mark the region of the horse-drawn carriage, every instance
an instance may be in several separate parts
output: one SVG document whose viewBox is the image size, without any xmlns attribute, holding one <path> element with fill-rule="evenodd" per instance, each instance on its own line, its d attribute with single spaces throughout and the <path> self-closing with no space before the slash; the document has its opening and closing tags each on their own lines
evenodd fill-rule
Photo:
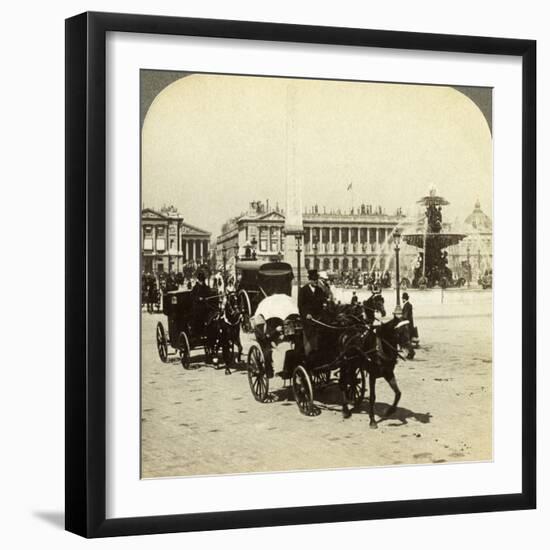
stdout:
<svg viewBox="0 0 550 550">
<path fill-rule="evenodd" d="M 156 340 L 158 353 L 161 361 L 166 362 L 170 354 L 169 348 L 173 349 L 175 354 L 179 354 L 182 365 L 186 369 L 190 368 L 190 358 L 191 350 L 198 347 L 203 347 L 207 360 L 213 356 L 216 335 L 210 327 L 209 320 L 215 316 L 219 308 L 220 299 L 216 292 L 205 287 L 203 295 L 189 290 L 166 292 L 163 296 L 163 312 L 167 317 L 168 331 L 166 331 L 162 322 L 158 322 L 156 328 Z"/>
<path fill-rule="evenodd" d="M 237 262 L 236 269 L 238 282 L 236 290 L 242 317 L 241 322 L 242 329 L 246 332 L 252 331 L 250 319 L 255 313 L 259 303 L 266 297 L 277 293 L 290 295 L 291 291 L 292 271 L 290 264 L 282 262 L 268 262 L 255 260 Z"/>
<path fill-rule="evenodd" d="M 357 408 L 364 399 L 366 382 L 365 355 L 358 346 L 358 337 L 365 328 L 363 321 L 352 316 L 332 315 L 333 323 L 329 325 L 320 319 L 304 321 L 315 324 L 320 334 L 318 350 L 305 354 L 303 324 L 297 307 L 291 296 L 292 269 L 285 271 L 266 267 L 259 272 L 260 287 L 269 289 L 270 293 L 257 305 L 255 313 L 250 322 L 255 338 L 255 343 L 251 345 L 248 355 L 248 375 L 251 392 L 257 401 L 265 403 L 274 400 L 269 391 L 270 383 L 275 376 L 282 378 L 285 386 L 289 380 L 294 398 L 301 412 L 312 417 L 321 411 L 314 405 L 314 392 L 332 383 L 337 383 L 342 391 L 345 411 L 350 403 Z M 279 372 L 275 371 L 274 350 L 285 352 L 282 368 Z"/>
</svg>

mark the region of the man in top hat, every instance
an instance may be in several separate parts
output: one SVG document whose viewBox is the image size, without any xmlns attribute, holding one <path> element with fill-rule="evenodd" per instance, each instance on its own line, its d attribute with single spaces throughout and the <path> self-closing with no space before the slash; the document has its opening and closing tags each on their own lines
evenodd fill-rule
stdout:
<svg viewBox="0 0 550 550">
<path fill-rule="evenodd" d="M 380 286 L 374 285 L 371 292 L 371 296 L 363 303 L 365 311 L 366 320 L 371 324 L 373 324 L 375 320 L 375 313 L 377 309 L 375 305 L 375 302 L 378 296 L 382 295 Z"/>
<path fill-rule="evenodd" d="M 402 308 L 402 319 L 409 321 L 408 330 L 408 336 L 407 341 L 404 346 L 408 349 L 407 359 L 413 359 L 415 355 L 415 352 L 412 346 L 412 340 L 414 336 L 414 326 L 413 311 L 413 307 L 409 300 L 409 296 L 407 292 L 402 293 L 402 299 L 403 303 Z"/>
<path fill-rule="evenodd" d="M 298 309 L 303 322 L 304 332 L 304 349 L 306 356 L 312 352 L 318 350 L 319 346 L 317 329 L 312 321 L 320 317 L 326 302 L 326 297 L 324 291 L 320 288 L 318 283 L 319 277 L 317 270 L 308 270 L 308 283 L 301 288 L 298 295 Z"/>
</svg>

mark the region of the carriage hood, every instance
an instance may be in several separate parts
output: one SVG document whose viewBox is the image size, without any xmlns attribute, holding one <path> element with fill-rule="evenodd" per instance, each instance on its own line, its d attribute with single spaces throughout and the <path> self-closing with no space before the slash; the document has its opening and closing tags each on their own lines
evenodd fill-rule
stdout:
<svg viewBox="0 0 550 550">
<path fill-rule="evenodd" d="M 299 315 L 297 306 L 292 298 L 285 294 L 276 294 L 265 298 L 259 303 L 255 315 L 257 316 L 261 315 L 266 320 L 273 318 L 278 318 L 284 320 L 293 315 Z"/>
</svg>

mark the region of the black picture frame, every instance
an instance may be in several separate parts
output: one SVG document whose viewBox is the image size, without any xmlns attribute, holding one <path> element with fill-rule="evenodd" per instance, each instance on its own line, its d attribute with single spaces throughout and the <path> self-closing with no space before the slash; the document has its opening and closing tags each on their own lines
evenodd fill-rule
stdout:
<svg viewBox="0 0 550 550">
<path fill-rule="evenodd" d="M 536 41 L 528 40 L 279 24 L 107 13 L 84 13 L 66 20 L 66 530 L 87 537 L 98 537 L 300 524 L 528 509 L 536 507 L 536 124 Z M 106 34 L 111 31 L 339 45 L 504 55 L 520 57 L 522 61 L 522 236 L 522 384 L 521 403 L 522 425 L 522 489 L 519 493 L 468 497 L 300 507 L 112 519 L 106 519 L 106 424 L 106 333 L 106 274 L 106 154 L 105 150 Z"/>
</svg>

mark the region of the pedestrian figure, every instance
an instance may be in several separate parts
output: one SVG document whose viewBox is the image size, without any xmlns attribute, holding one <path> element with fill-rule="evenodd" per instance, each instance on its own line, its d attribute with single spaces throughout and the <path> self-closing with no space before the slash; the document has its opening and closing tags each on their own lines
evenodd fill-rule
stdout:
<svg viewBox="0 0 550 550">
<path fill-rule="evenodd" d="M 404 346 L 408 351 L 407 355 L 407 359 L 413 359 L 415 355 L 415 352 L 412 345 L 413 338 L 415 337 L 415 331 L 413 315 L 413 307 L 409 300 L 409 295 L 405 291 L 402 295 L 403 304 L 402 309 L 402 319 L 409 321 L 408 329 L 407 334 L 407 340 L 404 344 Z"/>
</svg>

